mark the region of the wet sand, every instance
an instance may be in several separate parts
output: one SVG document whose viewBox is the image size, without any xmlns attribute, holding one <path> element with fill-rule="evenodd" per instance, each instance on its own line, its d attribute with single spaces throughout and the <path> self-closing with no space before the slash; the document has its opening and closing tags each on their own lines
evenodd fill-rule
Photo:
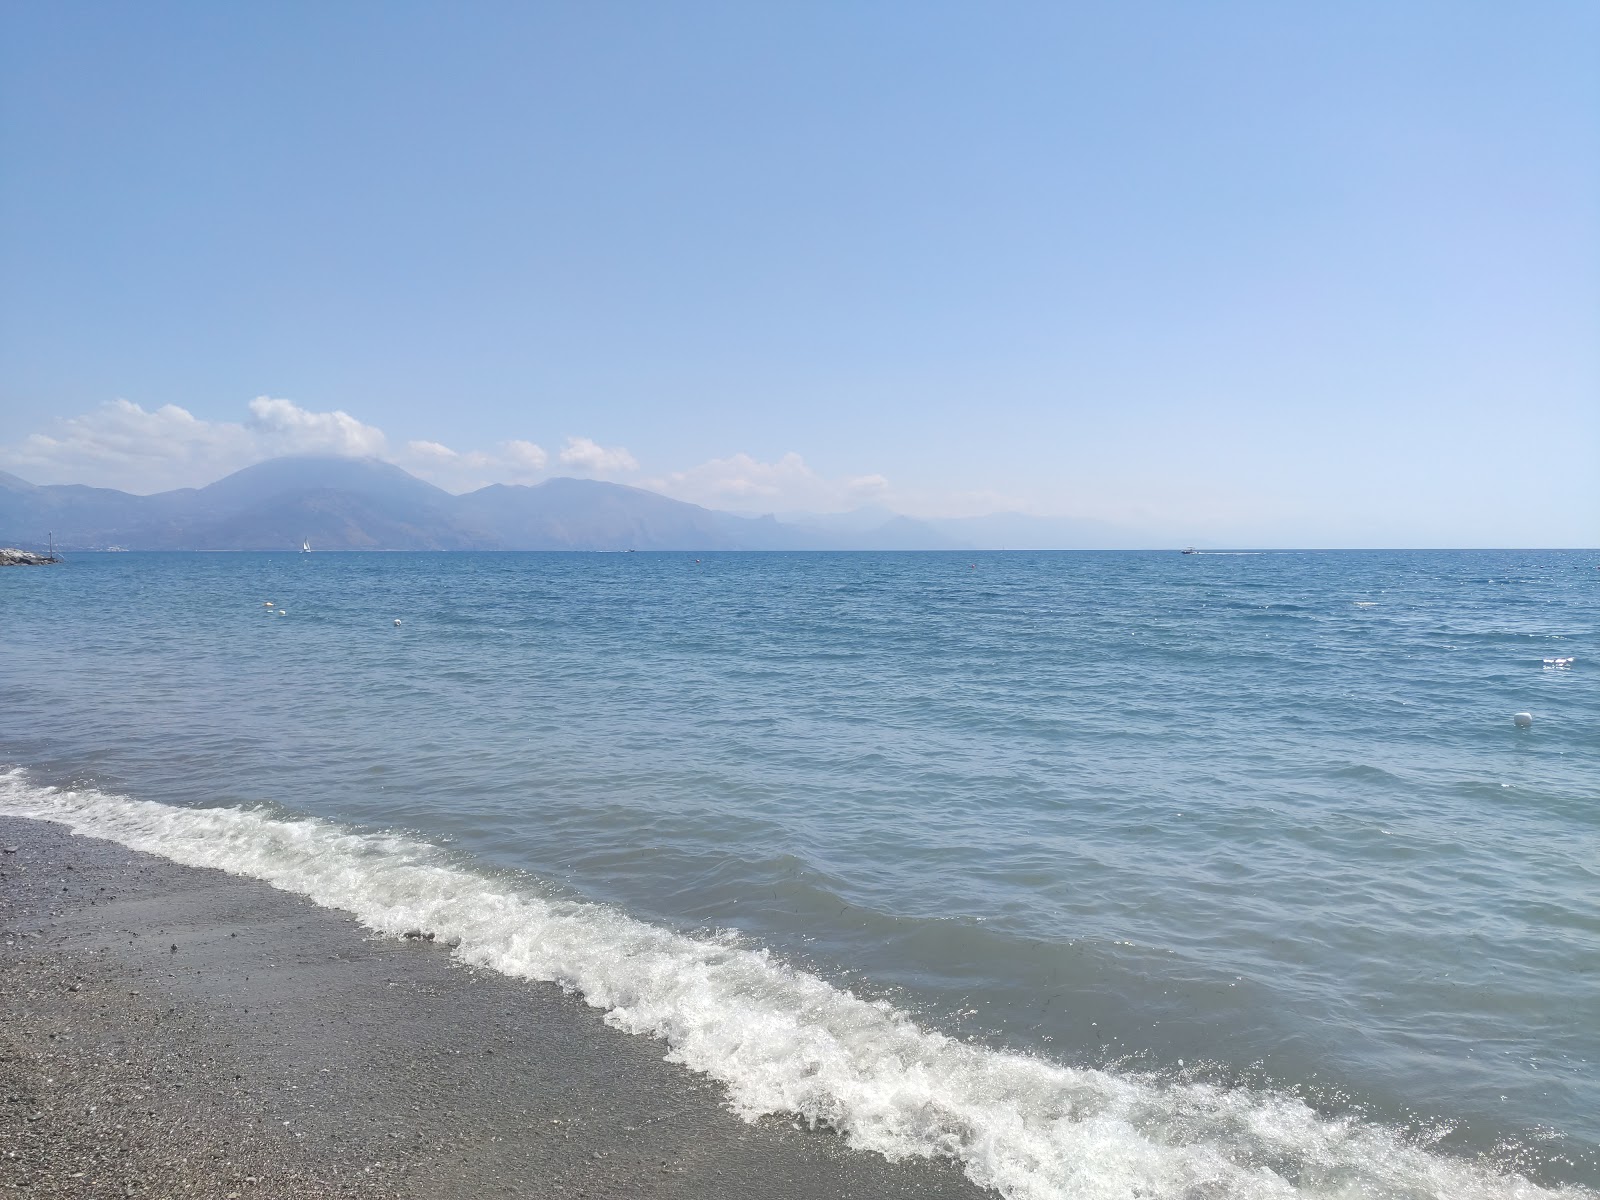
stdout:
<svg viewBox="0 0 1600 1200">
<path fill-rule="evenodd" d="M 947 1162 L 893 1162 L 848 1148 L 841 1137 L 773 1117 L 748 1125 L 724 1108 L 718 1087 L 665 1060 L 665 1045 L 608 1029 L 599 1013 L 558 989 L 456 965 L 442 945 L 375 938 L 349 917 L 255 881 L 177 865 L 43 822 L 0 818 L 0 885 L 0 1188 L 21 1196 L 424 1197 L 906 1198 L 972 1200 L 987 1196 Z"/>
</svg>

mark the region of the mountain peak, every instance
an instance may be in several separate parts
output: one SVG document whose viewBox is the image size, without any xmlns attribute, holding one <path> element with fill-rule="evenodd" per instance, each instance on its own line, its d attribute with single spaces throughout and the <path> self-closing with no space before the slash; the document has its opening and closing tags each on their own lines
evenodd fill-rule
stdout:
<svg viewBox="0 0 1600 1200">
<path fill-rule="evenodd" d="M 68 550 L 120 545 L 131 549 L 297 550 L 304 538 L 316 549 L 462 550 L 664 550 L 955 549 L 971 546 L 1103 545 L 1127 533 L 1091 523 L 1008 516 L 954 520 L 913 519 L 873 505 L 844 514 L 740 515 L 712 510 L 639 487 L 586 478 L 556 477 L 535 485 L 495 484 L 458 497 L 376 458 L 307 455 L 261 461 L 200 489 L 182 489 L 145 496 L 75 485 L 37 486 L 0 472 L 0 542 L 36 539 L 51 530 Z"/>
</svg>

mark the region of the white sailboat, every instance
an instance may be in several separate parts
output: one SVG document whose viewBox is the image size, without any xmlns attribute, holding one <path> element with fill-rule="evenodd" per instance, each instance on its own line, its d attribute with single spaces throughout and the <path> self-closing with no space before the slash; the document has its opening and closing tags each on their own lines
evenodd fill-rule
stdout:
<svg viewBox="0 0 1600 1200">
<path fill-rule="evenodd" d="M 311 553 L 311 547 L 308 539 L 303 539 L 301 549 L 301 553 Z"/>
</svg>

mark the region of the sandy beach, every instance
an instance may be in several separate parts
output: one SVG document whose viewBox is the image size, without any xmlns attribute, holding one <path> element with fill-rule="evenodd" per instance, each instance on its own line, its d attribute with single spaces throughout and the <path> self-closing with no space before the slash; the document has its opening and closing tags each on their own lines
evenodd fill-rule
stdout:
<svg viewBox="0 0 1600 1200">
<path fill-rule="evenodd" d="M 975 1198 L 984 1195 L 948 1163 L 900 1162 L 850 1150 L 838 1135 L 773 1118 L 748 1125 L 723 1107 L 717 1087 L 664 1059 L 663 1044 L 615 1032 L 575 995 L 455 964 L 442 944 L 374 938 L 350 917 L 252 880 L 181 866 L 42 822 L 2 819 L 0 866 L 0 1187 L 22 1196 L 411 1197 L 548 1196 L 618 1197 Z"/>
</svg>

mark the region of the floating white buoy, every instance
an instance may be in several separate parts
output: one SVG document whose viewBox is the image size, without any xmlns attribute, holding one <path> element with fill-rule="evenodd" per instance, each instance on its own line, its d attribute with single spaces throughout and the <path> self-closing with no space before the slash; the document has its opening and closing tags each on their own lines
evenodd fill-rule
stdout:
<svg viewBox="0 0 1600 1200">
<path fill-rule="evenodd" d="M 1513 719 L 1514 725 L 1519 728 L 1529 728 L 1533 722 L 1533 718 L 1531 714 L 1526 712 L 1515 713 Z"/>
<path fill-rule="evenodd" d="M 276 614 L 280 617 L 286 615 L 285 610 L 279 609 Z"/>
<path fill-rule="evenodd" d="M 274 607 L 274 602 L 269 600 L 263 602 L 263 606 L 269 608 Z"/>
<path fill-rule="evenodd" d="M 393 622 L 394 626 L 398 626 L 402 625 L 402 620 L 396 617 Z"/>
</svg>

